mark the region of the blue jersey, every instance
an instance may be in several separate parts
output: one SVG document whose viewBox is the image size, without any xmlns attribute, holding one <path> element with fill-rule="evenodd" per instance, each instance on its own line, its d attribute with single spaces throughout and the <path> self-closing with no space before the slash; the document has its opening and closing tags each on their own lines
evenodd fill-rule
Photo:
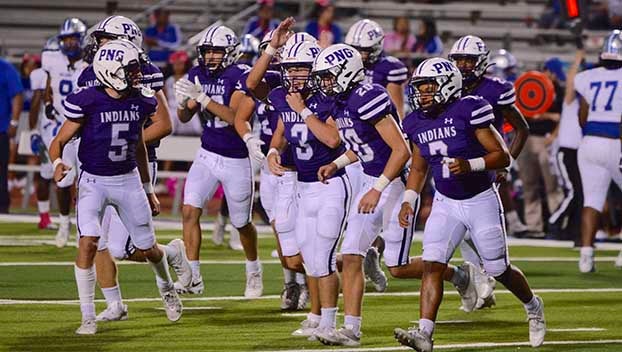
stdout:
<svg viewBox="0 0 622 352">
<path fill-rule="evenodd" d="M 493 108 L 493 113 L 495 118 L 493 125 L 501 135 L 503 132 L 503 126 L 504 120 L 502 110 L 505 106 L 510 106 L 514 104 L 516 99 L 514 86 L 511 82 L 505 81 L 498 78 L 482 77 L 482 78 L 474 89 L 468 93 L 470 95 L 479 96 L 485 99 Z"/>
<path fill-rule="evenodd" d="M 365 174 L 376 177 L 380 176 L 384 170 L 392 151 L 388 144 L 384 141 L 376 129 L 375 124 L 378 120 L 388 115 L 397 120 L 397 112 L 385 88 L 377 84 L 359 84 L 350 91 L 346 96 L 336 100 L 332 110 L 331 115 L 335 120 L 340 131 L 341 140 L 345 142 L 348 148 L 353 151 L 361 162 Z"/>
<path fill-rule="evenodd" d="M 157 92 L 163 88 L 164 84 L 164 78 L 162 73 L 158 67 L 150 63 L 141 64 L 141 70 L 143 77 L 142 83 L 147 87 L 152 89 Z M 77 81 L 77 87 L 87 87 L 100 86 L 101 84 L 97 79 L 92 65 L 88 65 L 80 74 Z M 159 141 L 147 144 L 148 161 L 153 162 L 157 161 L 156 148 L 160 145 Z M 145 122 L 145 128 L 149 127 L 152 123 L 151 118 Z"/>
<path fill-rule="evenodd" d="M 447 158 L 455 158 L 468 159 L 482 157 L 488 153 L 476 138 L 475 131 L 479 128 L 489 128 L 494 121 L 493 108 L 488 102 L 480 97 L 468 96 L 457 100 L 448 105 L 444 111 L 437 116 L 431 118 L 420 111 L 415 111 L 409 114 L 403 121 L 403 127 L 411 142 L 417 146 L 422 157 L 427 161 L 433 177 L 437 191 L 452 199 L 468 199 L 490 188 L 494 180 L 494 172 L 489 171 L 471 172 L 459 175 L 452 174 L 443 160 Z"/>
<path fill-rule="evenodd" d="M 389 83 L 394 83 L 400 85 L 404 83 L 408 80 L 408 70 L 402 61 L 392 56 L 383 55 L 380 56 L 376 62 L 365 69 L 365 83 L 371 84 L 373 83 L 378 84 L 386 88 Z"/>
<path fill-rule="evenodd" d="M 225 157 L 234 158 L 244 158 L 248 157 L 248 153 L 245 143 L 237 133 L 233 125 L 231 125 L 203 107 L 200 107 L 199 116 L 204 123 L 204 127 L 201 139 L 201 145 L 203 149 Z M 235 91 L 236 87 L 241 75 L 250 68 L 244 65 L 231 65 L 224 69 L 217 72 L 212 72 L 200 66 L 193 67 L 188 73 L 188 80 L 193 83 L 198 76 L 199 81 L 203 88 L 204 93 L 209 96 L 215 102 L 227 106 L 230 104 L 231 97 Z"/>
<path fill-rule="evenodd" d="M 343 145 L 334 149 L 327 146 L 314 136 L 300 115 L 296 112 L 292 110 L 286 100 L 287 91 L 282 87 L 278 87 L 270 92 L 268 100 L 278 113 L 278 116 L 285 126 L 284 135 L 292 149 L 293 158 L 297 170 L 298 180 L 302 182 L 318 182 L 317 173 L 320 167 L 330 163 L 346 151 Z M 308 107 L 320 120 L 324 122 L 330 117 L 330 112 L 332 108 L 332 103 L 318 94 L 311 96 L 304 101 Z M 342 176 L 345 172 L 342 168 L 334 176 Z"/>
<path fill-rule="evenodd" d="M 155 98 L 145 97 L 136 92 L 126 98 L 120 99 L 115 99 L 109 96 L 102 87 L 91 87 L 78 90 L 68 95 L 63 103 L 67 119 L 82 121 L 81 138 L 78 155 L 83 170 L 94 175 L 109 176 L 126 174 L 136 168 L 136 149 L 141 131 L 146 120 L 155 113 L 157 102 Z"/>
</svg>

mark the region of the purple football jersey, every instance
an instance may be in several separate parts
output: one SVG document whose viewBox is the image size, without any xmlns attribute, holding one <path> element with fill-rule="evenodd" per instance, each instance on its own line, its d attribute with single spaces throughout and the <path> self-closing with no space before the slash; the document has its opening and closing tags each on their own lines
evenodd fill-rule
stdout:
<svg viewBox="0 0 622 352">
<path fill-rule="evenodd" d="M 372 65 L 364 71 L 366 76 L 365 83 L 373 84 L 372 83 L 378 84 L 386 88 L 389 83 L 402 84 L 408 80 L 408 69 L 400 60 L 392 56 L 383 55 Z"/>
<path fill-rule="evenodd" d="M 141 66 L 141 70 L 143 75 L 143 84 L 157 92 L 163 88 L 164 84 L 164 78 L 162 73 L 158 67 L 150 63 L 146 63 Z M 97 79 L 92 65 L 90 65 L 81 72 L 77 82 L 78 87 L 87 87 L 100 86 L 101 84 Z M 160 145 L 159 141 L 147 144 L 148 159 L 151 163 L 157 161 L 156 148 Z M 149 127 L 152 123 L 151 118 L 145 122 L 145 128 Z"/>
<path fill-rule="evenodd" d="M 421 156 L 427 161 L 434 179 L 436 188 L 442 194 L 453 199 L 465 199 L 470 198 L 490 188 L 494 180 L 494 172 L 488 171 L 472 172 L 460 175 L 451 174 L 447 165 L 443 164 L 444 158 L 455 158 L 468 159 L 482 157 L 488 153 L 475 137 L 475 130 L 479 128 L 489 128 L 494 121 L 493 108 L 482 97 L 468 96 L 452 102 L 439 116 L 430 117 L 419 111 L 412 112 L 403 120 L 403 127 L 411 142 L 419 148 Z"/>
<path fill-rule="evenodd" d="M 335 120 L 340 131 L 341 138 L 346 144 L 348 148 L 355 152 L 363 167 L 364 173 L 376 177 L 381 176 L 392 151 L 388 144 L 384 141 L 376 129 L 375 124 L 378 120 L 388 115 L 397 120 L 397 112 L 385 88 L 377 84 L 360 84 L 355 87 L 344 97 L 336 100 L 331 115 Z"/>
<path fill-rule="evenodd" d="M 482 78 L 475 88 L 470 92 L 467 93 L 470 95 L 479 96 L 485 99 L 493 108 L 495 119 L 493 124 L 499 133 L 503 134 L 503 128 L 504 118 L 501 110 L 505 106 L 509 106 L 515 103 L 516 100 L 514 87 L 512 83 L 498 78 L 482 77 Z"/>
<path fill-rule="evenodd" d="M 234 127 L 209 111 L 201 107 L 198 113 L 202 121 L 204 121 L 204 129 L 201 138 L 201 144 L 202 148 L 222 156 L 232 158 L 244 158 L 248 157 L 248 153 L 245 143 L 237 133 Z M 210 96 L 213 101 L 228 107 L 231 97 L 235 91 L 240 77 L 248 68 L 248 66 L 242 65 L 231 65 L 224 69 L 217 72 L 211 72 L 199 65 L 192 68 L 188 73 L 188 80 L 193 83 L 197 77 L 206 95 Z"/>
<path fill-rule="evenodd" d="M 300 114 L 292 110 L 286 100 L 287 91 L 282 87 L 278 87 L 270 92 L 268 100 L 278 113 L 278 116 L 285 126 L 284 135 L 292 149 L 293 158 L 297 169 L 298 180 L 302 182 L 318 182 L 317 172 L 321 166 L 328 164 L 345 152 L 345 147 L 342 145 L 334 149 L 327 146 L 317 139 L 307 126 Z M 309 109 L 314 112 L 321 121 L 325 121 L 330 117 L 330 113 L 332 106 L 331 102 L 317 93 L 307 98 L 305 102 Z M 344 174 L 346 170 L 340 169 L 334 176 L 340 176 Z"/>
<path fill-rule="evenodd" d="M 156 110 L 157 102 L 155 98 L 144 97 L 138 93 L 129 96 L 123 99 L 115 99 L 109 96 L 102 87 L 91 87 L 78 90 L 68 95 L 64 103 L 66 119 L 82 121 L 81 138 L 78 155 L 83 170 L 92 174 L 103 176 L 109 176 L 126 174 L 136 168 L 136 149 L 143 124 Z"/>
</svg>

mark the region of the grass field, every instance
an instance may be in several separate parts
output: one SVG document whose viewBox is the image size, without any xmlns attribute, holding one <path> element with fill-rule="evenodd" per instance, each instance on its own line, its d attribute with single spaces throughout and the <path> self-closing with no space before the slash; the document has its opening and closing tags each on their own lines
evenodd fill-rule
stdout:
<svg viewBox="0 0 622 352">
<path fill-rule="evenodd" d="M 121 265 L 119 270 L 123 296 L 129 307 L 129 321 L 100 324 L 96 336 L 75 336 L 74 331 L 79 324 L 80 317 L 72 265 L 76 248 L 57 249 L 48 245 L 31 245 L 31 239 L 53 239 L 53 232 L 37 232 L 33 224 L 0 223 L 0 263 L 0 351 L 155 351 L 164 349 L 172 351 L 212 351 L 351 350 L 343 348 L 330 348 L 289 335 L 304 317 L 300 314 L 283 314 L 278 307 L 282 273 L 277 261 L 269 256 L 274 247 L 274 240 L 267 236 L 260 238 L 260 256 L 264 263 L 264 298 L 252 301 L 243 300 L 244 270 L 242 253 L 213 246 L 206 237 L 202 251 L 202 273 L 206 286 L 205 295 L 184 298 L 184 317 L 177 323 L 170 323 L 165 317 L 150 268 L 146 265 Z M 537 351 L 622 351 L 622 271 L 615 269 L 612 262 L 618 251 L 598 251 L 597 273 L 586 275 L 578 273 L 576 260 L 578 253 L 572 249 L 515 246 L 510 249 L 513 261 L 526 273 L 531 284 L 544 299 L 548 329 L 547 343 Z M 465 351 L 530 351 L 525 313 L 519 302 L 499 285 L 496 308 L 467 314 L 459 311 L 459 298 L 452 287 L 447 286 L 435 338 L 436 350 Z M 403 350 L 391 335 L 395 326 L 406 327 L 418 319 L 419 281 L 391 279 L 386 294 L 368 294 L 364 301 L 363 345 L 356 350 L 382 351 Z M 179 231 L 160 231 L 158 235 L 162 243 L 180 235 Z M 416 242 L 410 255 L 420 254 L 420 246 Z M 99 312 L 106 306 L 100 299 L 96 305 Z"/>
</svg>

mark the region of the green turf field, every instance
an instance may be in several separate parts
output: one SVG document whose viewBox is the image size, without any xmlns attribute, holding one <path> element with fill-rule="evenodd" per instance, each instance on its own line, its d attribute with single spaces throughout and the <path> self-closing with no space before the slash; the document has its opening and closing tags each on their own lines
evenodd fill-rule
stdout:
<svg viewBox="0 0 622 352">
<path fill-rule="evenodd" d="M 147 265 L 120 265 L 119 270 L 123 296 L 129 306 L 129 321 L 99 324 L 96 336 L 75 336 L 74 331 L 79 325 L 80 316 L 71 262 L 75 254 L 75 248 L 58 249 L 49 245 L 32 245 L 32 239 L 52 240 L 53 232 L 38 232 L 32 224 L 0 223 L 0 301 L 0 351 L 156 351 L 165 349 L 172 351 L 209 351 L 352 350 L 341 348 L 327 348 L 320 344 L 289 336 L 304 316 L 294 314 L 283 314 L 279 309 L 278 295 L 282 286 L 280 265 L 270 255 L 275 241 L 268 237 L 260 238 L 260 256 L 264 262 L 264 298 L 253 301 L 241 299 L 244 288 L 243 253 L 215 247 L 205 238 L 201 259 L 209 262 L 201 266 L 206 287 L 205 295 L 188 297 L 184 301 L 185 313 L 179 323 L 170 323 L 162 312 L 153 274 Z M 615 269 L 612 262 L 618 251 L 598 251 L 597 255 L 606 261 L 597 262 L 597 274 L 579 275 L 576 262 L 577 252 L 571 249 L 527 247 L 512 247 L 510 251 L 515 264 L 525 272 L 533 286 L 544 299 L 548 326 L 547 343 L 537 351 L 622 351 L 622 271 Z M 530 351 L 525 313 L 519 302 L 499 286 L 495 308 L 468 314 L 459 311 L 459 299 L 451 285 L 446 287 L 446 294 L 441 309 L 435 337 L 436 350 L 465 351 Z M 355 350 L 388 351 L 402 349 L 392 336 L 394 327 L 406 327 L 418 319 L 419 281 L 391 279 L 386 294 L 370 294 L 364 300 L 363 345 Z M 162 231 L 157 233 L 163 243 L 181 234 L 174 231 Z M 420 245 L 414 244 L 410 255 L 420 254 Z M 99 300 L 97 308 L 100 312 L 106 305 Z"/>
</svg>

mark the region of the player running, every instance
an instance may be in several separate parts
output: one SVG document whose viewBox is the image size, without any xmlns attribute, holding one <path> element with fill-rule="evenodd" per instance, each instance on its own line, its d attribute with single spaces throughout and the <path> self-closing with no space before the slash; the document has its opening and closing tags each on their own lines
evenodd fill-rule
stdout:
<svg viewBox="0 0 622 352">
<path fill-rule="evenodd" d="M 101 216 L 108 205 L 114 205 L 129 232 L 133 244 L 149 262 L 156 276 L 156 282 L 164 303 L 165 310 L 169 320 L 176 321 L 181 318 L 182 306 L 169 273 L 166 254 L 157 245 L 151 216 L 159 213 L 159 202 L 154 194 L 148 171 L 147 153 L 143 136 L 143 125 L 148 118 L 155 113 L 157 101 L 152 97 L 147 97 L 137 88 L 141 78 L 139 53 L 131 43 L 119 40 L 107 43 L 96 52 L 93 65 L 96 76 L 102 85 L 78 90 L 70 94 L 63 104 L 67 119 L 51 145 L 50 156 L 53 160 L 55 181 L 60 182 L 71 169 L 61 159 L 65 146 L 76 134 L 81 133 L 79 157 L 82 162 L 78 183 L 77 224 L 80 237 L 75 273 L 82 315 L 82 325 L 76 330 L 76 334 L 95 334 L 97 330 L 94 304 L 95 276 L 94 260 L 101 231 Z"/>
<path fill-rule="evenodd" d="M 487 170 L 497 170 L 509 166 L 510 157 L 505 145 L 493 125 L 494 119 L 493 108 L 483 98 L 472 96 L 461 97 L 462 77 L 457 67 L 446 59 L 434 58 L 423 61 L 413 74 L 409 99 L 414 111 L 403 122 L 404 129 L 410 139 L 413 151 L 407 187 L 399 214 L 400 225 L 405 228 L 409 227 L 413 216 L 413 206 L 423 188 L 429 167 L 435 182 L 436 192 L 432 209 L 424 230 L 423 247 L 424 270 L 422 279 L 419 327 L 408 330 L 395 329 L 395 336 L 402 344 L 424 352 L 433 351 L 432 337 L 436 318 L 443 294 L 443 276 L 454 251 L 469 230 L 487 273 L 503 284 L 524 304 L 529 319 L 529 338 L 532 346 L 537 347 L 543 343 L 545 333 L 544 306 L 540 297 L 534 295 L 521 271 L 510 264 L 503 217 L 503 209 L 494 181 L 494 174 Z"/>
</svg>

